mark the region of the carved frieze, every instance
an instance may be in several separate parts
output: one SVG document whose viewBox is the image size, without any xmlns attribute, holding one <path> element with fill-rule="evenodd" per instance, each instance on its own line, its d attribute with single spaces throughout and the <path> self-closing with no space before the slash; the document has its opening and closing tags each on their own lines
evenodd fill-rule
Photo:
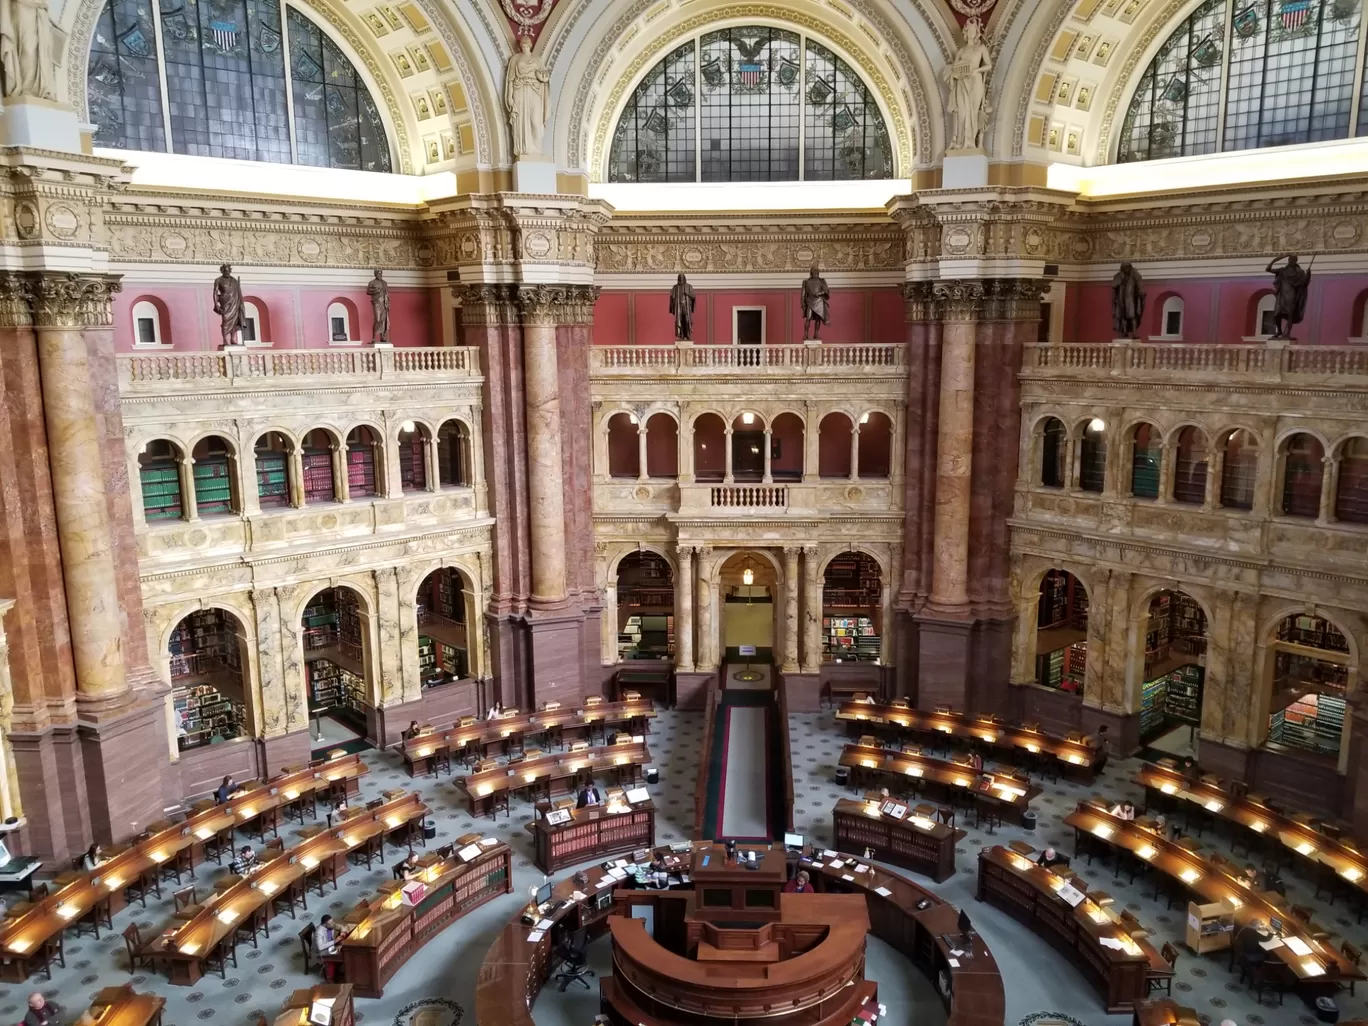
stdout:
<svg viewBox="0 0 1368 1026">
<path fill-rule="evenodd" d="M 598 234 L 596 269 L 600 274 L 631 273 L 749 273 L 788 272 L 805 274 L 814 263 L 825 272 L 876 271 L 898 271 L 904 267 L 903 239 L 900 230 L 884 221 L 861 224 L 750 224 L 741 222 L 714 225 L 625 223 L 611 223 Z"/>
</svg>

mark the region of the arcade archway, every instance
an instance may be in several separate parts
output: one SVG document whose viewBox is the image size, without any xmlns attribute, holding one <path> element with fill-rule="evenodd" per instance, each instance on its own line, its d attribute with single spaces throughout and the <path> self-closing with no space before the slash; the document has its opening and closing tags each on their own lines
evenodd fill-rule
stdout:
<svg viewBox="0 0 1368 1026">
<path fill-rule="evenodd" d="M 719 569 L 723 648 L 727 659 L 769 662 L 778 633 L 775 623 L 777 597 L 779 593 L 779 576 L 775 565 L 766 557 L 754 552 L 737 552 L 728 558 Z"/>
<path fill-rule="evenodd" d="M 619 562 L 617 570 L 617 604 L 616 647 L 618 661 L 648 659 L 672 659 L 675 651 L 675 621 L 673 576 L 669 563 L 657 553 L 643 550 L 629 554 Z"/>
<path fill-rule="evenodd" d="M 1072 574 L 1061 569 L 1053 569 L 1046 572 L 1040 586 L 1040 596 L 1037 608 L 1036 657 L 1036 684 L 1082 696 L 1086 671 L 1088 619 L 1088 594 L 1081 581 Z"/>
<path fill-rule="evenodd" d="M 822 657 L 824 662 L 878 661 L 882 655 L 881 642 L 884 631 L 882 607 L 882 578 L 879 563 L 864 552 L 847 551 L 833 558 L 828 564 L 824 574 L 822 600 Z"/>
<path fill-rule="evenodd" d="M 473 590 L 467 577 L 456 568 L 444 567 L 430 573 L 419 587 L 416 600 L 416 612 L 420 682 L 424 688 L 436 686 L 471 677 L 474 663 L 470 630 L 475 621 L 473 605 Z"/>
<path fill-rule="evenodd" d="M 1346 635 L 1331 621 L 1310 613 L 1287 616 L 1280 621 L 1269 647 L 1272 679 L 1266 745 L 1338 757 L 1342 747 L 1353 656 Z"/>
<path fill-rule="evenodd" d="M 236 616 L 224 609 L 209 608 L 192 612 L 178 622 L 171 632 L 167 646 L 178 749 L 184 751 L 234 740 L 251 734 L 245 669 L 248 664 L 244 627 Z"/>
<path fill-rule="evenodd" d="M 1183 591 L 1163 590 L 1151 597 L 1145 621 L 1140 717 L 1140 740 L 1176 754 L 1193 754 L 1197 730 L 1200 726 L 1207 649 L 1207 617 L 1197 601 Z"/>
<path fill-rule="evenodd" d="M 371 706 L 360 598 L 357 592 L 345 586 L 323 588 L 308 601 L 301 616 L 301 634 L 309 713 L 314 722 L 315 743 L 342 744 L 364 737 L 368 730 L 368 712 Z"/>
</svg>

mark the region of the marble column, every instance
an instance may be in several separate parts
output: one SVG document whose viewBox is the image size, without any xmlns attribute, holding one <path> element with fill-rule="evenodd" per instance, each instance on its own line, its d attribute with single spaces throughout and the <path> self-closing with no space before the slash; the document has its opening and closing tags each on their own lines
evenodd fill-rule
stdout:
<svg viewBox="0 0 1368 1026">
<path fill-rule="evenodd" d="M 861 425 L 857 419 L 852 425 L 850 452 L 850 464 L 848 477 L 850 481 L 854 481 L 858 479 L 859 438 Z"/>
<path fill-rule="evenodd" d="M 681 546 L 678 551 L 676 580 L 677 584 L 674 606 L 675 612 L 675 661 L 677 671 L 686 673 L 694 671 L 693 621 L 694 617 L 694 588 L 693 547 Z"/>
<path fill-rule="evenodd" d="M 617 641 L 618 629 L 618 597 L 616 580 L 609 580 L 603 587 L 601 603 L 600 630 L 601 664 L 605 666 L 615 665 L 619 660 L 619 653 Z"/>
<path fill-rule="evenodd" d="M 822 662 L 821 625 L 822 613 L 822 582 L 818 572 L 818 551 L 816 546 L 803 546 L 803 656 L 802 672 L 809 674 L 819 674 Z"/>
<path fill-rule="evenodd" d="M 800 589 L 799 562 L 800 547 L 786 546 L 783 551 L 784 555 L 784 584 L 785 606 L 783 660 L 781 670 L 785 673 L 796 673 L 799 668 L 799 593 Z"/>
<path fill-rule="evenodd" d="M 561 409 L 556 329 L 558 314 L 568 300 L 568 290 L 561 286 L 520 286 L 516 297 L 522 313 L 522 326 L 527 444 L 528 511 L 531 566 L 531 604 L 545 609 L 564 606 L 567 596 L 566 532 L 563 487 L 565 468 L 561 444 Z"/>
<path fill-rule="evenodd" d="M 424 431 L 422 438 L 423 461 L 425 477 L 425 491 L 433 493 L 441 488 L 440 471 L 437 458 L 438 446 L 436 439 L 430 434 Z"/>
<path fill-rule="evenodd" d="M 1317 523 L 1324 525 L 1334 522 L 1335 502 L 1338 486 L 1340 463 L 1337 457 L 1330 455 L 1325 455 L 1322 460 L 1322 486 Z"/>
<path fill-rule="evenodd" d="M 727 424 L 725 431 L 725 439 L 724 443 L 725 451 L 725 461 L 724 484 L 734 484 L 733 458 L 734 449 L 733 446 L 733 428 L 731 424 Z"/>
<path fill-rule="evenodd" d="M 1224 448 L 1209 443 L 1208 449 L 1207 474 L 1205 484 L 1203 507 L 1204 511 L 1211 511 L 1219 507 L 1221 495 L 1221 486 L 1224 469 Z"/>
<path fill-rule="evenodd" d="M 648 428 L 645 418 L 638 416 L 638 456 L 639 460 L 638 475 L 638 480 L 645 482 L 648 478 Z"/>
<path fill-rule="evenodd" d="M 926 612 L 932 615 L 958 617 L 968 613 L 968 563 L 971 511 L 970 504 L 974 418 L 975 343 L 977 313 L 984 296 L 983 283 L 975 281 L 947 281 L 934 283 L 935 296 L 942 301 L 944 313 L 941 377 L 940 384 L 932 584 Z"/>
<path fill-rule="evenodd" d="M 248 433 L 246 437 L 240 437 L 236 457 L 232 462 L 238 489 L 239 509 L 245 516 L 252 516 L 261 513 L 256 455 L 252 437 Z"/>
<path fill-rule="evenodd" d="M 819 438 L 820 414 L 815 404 L 810 402 L 805 404 L 805 414 L 803 448 L 802 482 L 807 483 L 817 480 L 819 476 Z"/>
<path fill-rule="evenodd" d="M 15 603 L 13 599 L 0 599 L 0 817 L 23 817 L 16 765 L 9 738 L 13 720 L 14 694 L 10 672 L 8 643 L 4 625 L 4 616 Z"/>
<path fill-rule="evenodd" d="M 78 692 L 84 699 L 116 703 L 128 697 L 129 685 L 122 646 L 117 574 L 96 411 L 96 402 L 86 329 L 92 327 L 108 329 L 112 322 L 111 299 L 121 286 L 114 276 L 50 273 L 25 278 L 32 305 L 43 393 L 51 477 Z"/>
<path fill-rule="evenodd" d="M 345 444 L 330 443 L 334 486 L 334 500 L 340 502 L 350 502 L 350 491 L 349 474 L 347 464 L 347 449 Z"/>
<path fill-rule="evenodd" d="M 187 521 L 199 521 L 193 473 L 194 460 L 188 453 L 178 458 L 179 483 L 181 494 L 183 519 Z"/>
<path fill-rule="evenodd" d="M 295 443 L 291 448 L 288 457 L 288 480 L 290 503 L 293 508 L 302 508 L 305 504 L 305 498 L 302 457 L 302 446 Z"/>
<path fill-rule="evenodd" d="M 1176 441 L 1168 440 L 1161 446 L 1161 460 L 1159 474 L 1157 503 L 1166 505 L 1172 501 L 1173 489 L 1173 483 L 1176 471 Z"/>
<path fill-rule="evenodd" d="M 763 472 L 763 484 L 771 484 L 773 480 L 772 475 L 772 429 L 767 426 L 764 431 Z"/>
<path fill-rule="evenodd" d="M 697 604 L 698 620 L 697 669 L 702 672 L 711 672 L 716 669 L 716 660 L 713 655 L 715 648 L 711 583 L 708 565 L 712 552 L 706 548 L 697 549 L 698 556 L 697 575 Z"/>
</svg>

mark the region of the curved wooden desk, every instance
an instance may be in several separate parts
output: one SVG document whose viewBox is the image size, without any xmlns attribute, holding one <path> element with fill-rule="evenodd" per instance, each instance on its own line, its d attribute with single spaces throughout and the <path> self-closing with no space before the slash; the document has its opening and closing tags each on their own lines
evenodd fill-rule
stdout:
<svg viewBox="0 0 1368 1026">
<path fill-rule="evenodd" d="M 1005 1004 L 1003 985 L 995 960 L 978 936 L 956 968 L 948 965 L 950 945 L 943 939 L 957 931 L 958 909 L 901 875 L 881 869 L 855 873 L 852 868 L 832 870 L 828 860 L 805 859 L 802 863 L 820 889 L 864 894 L 871 933 L 905 954 L 934 981 L 949 1012 L 948 1026 L 1004 1026 Z M 509 922 L 492 944 L 479 971 L 475 1005 L 475 1026 L 534 1026 L 529 1010 L 553 968 L 551 929 L 536 941 L 528 941 L 530 929 L 518 915 Z M 592 937 L 605 931 L 610 910 L 594 908 L 592 902 L 587 906 L 575 902 L 549 916 L 556 923 L 586 929 Z M 553 898 L 569 900 L 576 889 L 592 898 L 600 892 L 599 881 L 607 875 L 600 867 L 585 870 L 586 883 L 578 885 L 570 878 L 553 887 Z M 689 858 L 686 852 L 675 859 L 687 870 Z M 670 847 L 659 847 L 653 854 L 670 856 Z"/>
<path fill-rule="evenodd" d="M 856 743 L 845 745 L 838 764 L 850 770 L 852 785 L 876 781 L 887 784 L 892 789 L 919 788 L 929 784 L 937 786 L 946 797 L 953 799 L 963 795 L 988 804 L 1002 817 L 1020 823 L 1032 800 L 1041 793 L 1041 788 L 1028 779 L 1009 776 L 1003 772 L 976 772 L 969 766 L 927 756 Z"/>
</svg>

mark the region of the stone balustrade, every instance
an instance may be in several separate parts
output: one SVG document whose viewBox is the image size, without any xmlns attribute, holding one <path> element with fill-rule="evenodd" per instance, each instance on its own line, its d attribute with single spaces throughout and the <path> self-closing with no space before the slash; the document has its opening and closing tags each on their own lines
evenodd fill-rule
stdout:
<svg viewBox="0 0 1368 1026">
<path fill-rule="evenodd" d="M 1023 377 L 1080 379 L 1116 377 L 1134 381 L 1182 380 L 1186 382 L 1257 383 L 1295 382 L 1304 384 L 1343 383 L 1346 379 L 1358 385 L 1368 385 L 1368 346 L 1301 346 L 1275 343 L 1244 345 L 1120 342 L 1078 344 L 1027 344 L 1023 360 Z"/>
<path fill-rule="evenodd" d="M 120 354 L 118 362 L 121 393 L 193 392 L 197 390 L 242 387 L 258 390 L 272 387 L 293 388 L 316 383 L 304 379 L 341 379 L 347 386 L 379 381 L 431 382 L 478 379 L 481 375 L 478 349 L 471 347 L 400 347 L 382 348 L 266 350 L 245 349 L 221 351 Z"/>
<path fill-rule="evenodd" d="M 594 346 L 590 350 L 590 375 L 597 378 L 640 377 L 667 375 L 682 377 L 727 375 L 740 372 L 782 376 L 796 376 L 819 373 L 886 375 L 905 371 L 907 365 L 906 346 L 901 343 L 841 343 L 811 342 L 799 344 L 736 345 L 700 345 L 689 343 L 665 345 Z"/>
<path fill-rule="evenodd" d="M 729 508 L 782 509 L 788 506 L 788 490 L 785 486 L 721 485 L 710 487 L 710 507 L 715 508 Z"/>
</svg>

